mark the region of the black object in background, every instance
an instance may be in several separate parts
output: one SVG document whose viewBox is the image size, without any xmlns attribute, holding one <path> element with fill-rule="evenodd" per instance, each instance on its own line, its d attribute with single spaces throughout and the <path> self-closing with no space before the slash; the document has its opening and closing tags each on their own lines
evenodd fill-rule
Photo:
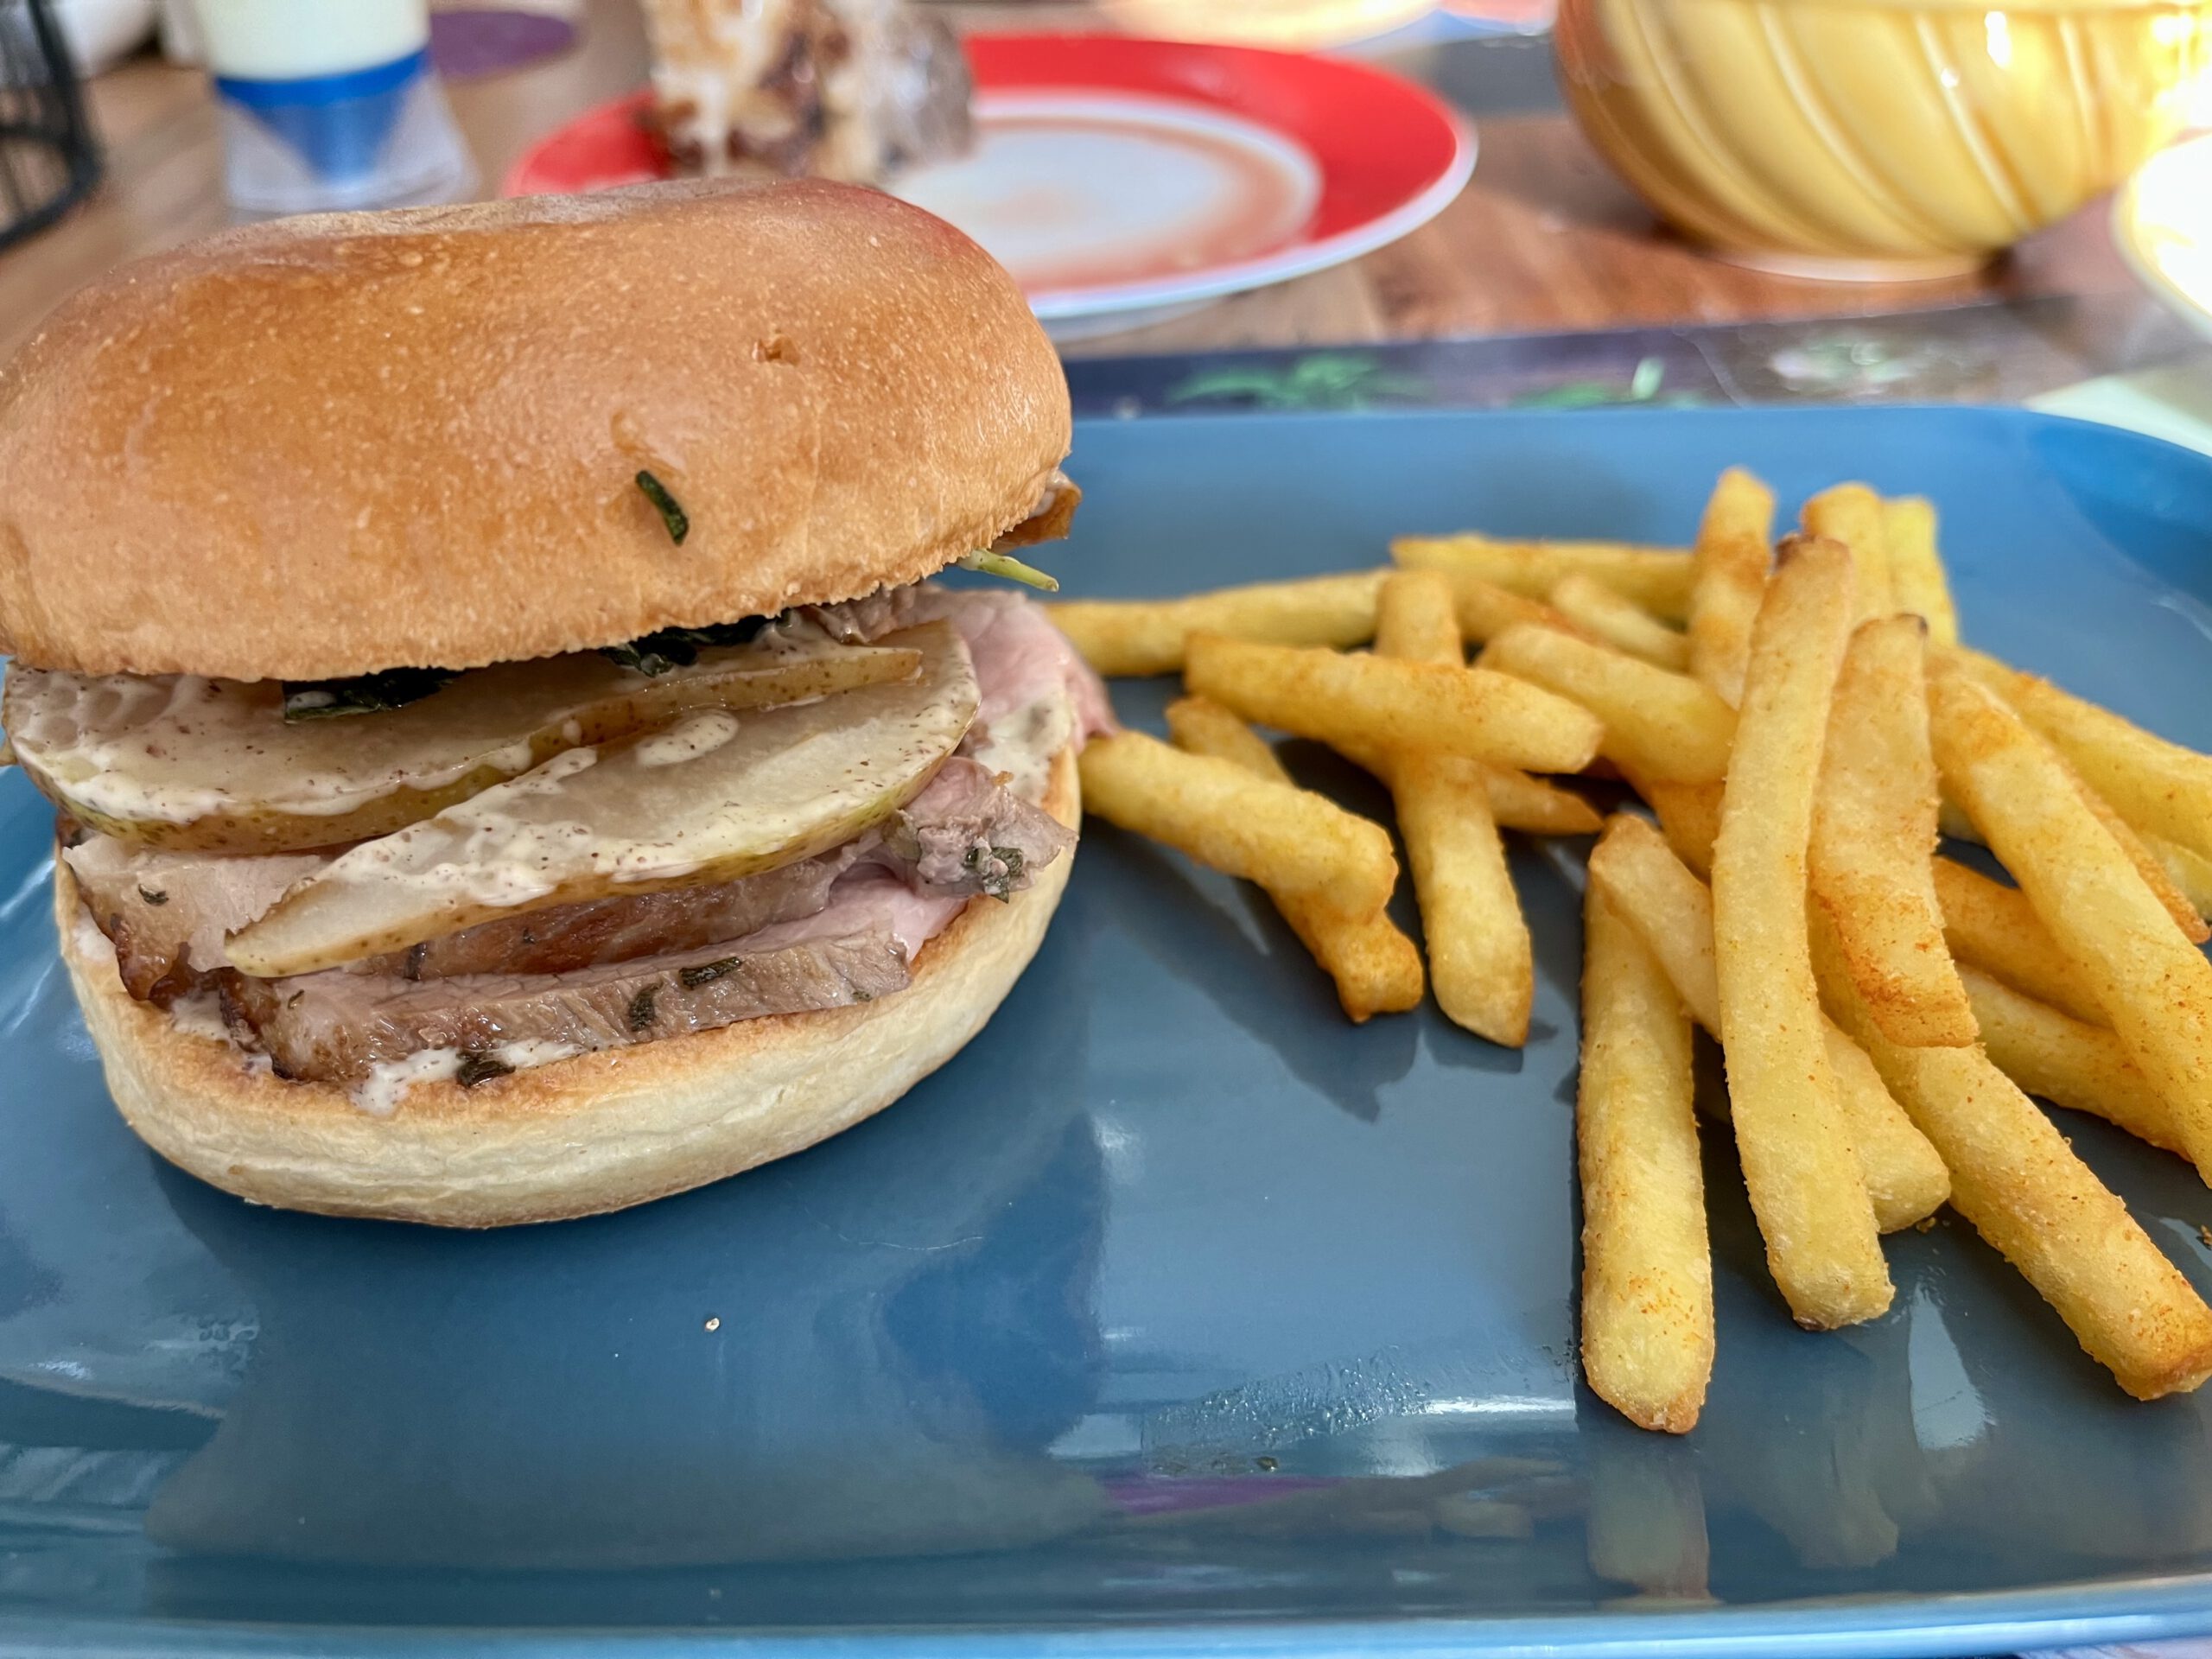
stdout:
<svg viewBox="0 0 2212 1659">
<path fill-rule="evenodd" d="M 71 59 L 47 0 L 0 0 L 0 248 L 4 248 L 52 223 L 90 191 L 100 174 L 100 158 Z"/>
</svg>

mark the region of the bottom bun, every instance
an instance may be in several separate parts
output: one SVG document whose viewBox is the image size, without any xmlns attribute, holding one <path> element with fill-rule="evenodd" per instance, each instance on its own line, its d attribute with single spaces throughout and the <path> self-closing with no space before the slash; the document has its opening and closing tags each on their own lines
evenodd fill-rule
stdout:
<svg viewBox="0 0 2212 1659">
<path fill-rule="evenodd" d="M 62 955 L 114 1098 L 128 1124 L 162 1157 L 197 1177 L 253 1202 L 323 1213 L 477 1228 L 554 1220 L 613 1211 L 709 1183 L 814 1145 L 883 1109 L 959 1051 L 982 1029 L 1033 957 L 1066 885 L 1073 849 L 1008 902 L 977 898 L 919 952 L 906 989 L 863 1006 L 748 1020 L 717 1029 L 582 1055 L 466 1088 L 444 1081 L 411 1086 L 390 1116 L 368 1114 L 339 1085 L 281 1079 L 225 1040 L 181 1030 L 165 1010 L 132 999 L 119 981 L 112 949 L 86 914 L 66 861 L 56 861 L 56 907 Z M 1071 828 L 1079 821 L 1079 785 L 1072 749 L 1057 756 L 1045 806 Z"/>
</svg>

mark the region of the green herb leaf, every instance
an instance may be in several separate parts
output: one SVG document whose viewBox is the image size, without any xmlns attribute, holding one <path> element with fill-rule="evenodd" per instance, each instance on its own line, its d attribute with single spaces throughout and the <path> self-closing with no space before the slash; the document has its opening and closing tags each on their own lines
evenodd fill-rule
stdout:
<svg viewBox="0 0 2212 1659">
<path fill-rule="evenodd" d="M 1059 585 L 1056 579 L 1019 559 L 1005 554 L 978 549 L 956 562 L 960 568 L 1015 582 L 1047 592 L 1058 592 Z"/>
<path fill-rule="evenodd" d="M 695 664 L 701 650 L 747 644 L 776 619 L 753 617 L 701 628 L 671 627 L 657 631 L 622 645 L 601 648 L 602 656 L 650 677 Z"/>
<path fill-rule="evenodd" d="M 632 1034 L 640 1033 L 653 1023 L 655 1017 L 655 1004 L 659 988 L 658 983 L 647 985 L 637 993 L 629 1005 L 626 1016 L 627 1027 Z"/>
<path fill-rule="evenodd" d="M 991 853 L 1004 869 L 1004 874 L 986 881 L 984 887 L 986 893 L 1003 902 L 1008 902 L 1024 874 L 1025 855 L 1020 847 L 992 847 Z"/>
<path fill-rule="evenodd" d="M 705 963 L 684 968 L 678 971 L 677 978 L 681 985 L 687 988 L 696 988 L 711 982 L 735 971 L 742 966 L 742 957 L 732 957 Z"/>
<path fill-rule="evenodd" d="M 479 1052 L 468 1052 L 461 1054 L 454 1074 L 455 1081 L 465 1089 L 473 1088 L 486 1081 L 512 1074 L 515 1068 L 491 1054 Z"/>
<path fill-rule="evenodd" d="M 664 484 L 650 471 L 641 469 L 635 474 L 634 482 L 659 513 L 673 543 L 680 546 L 689 535 L 690 521 L 687 514 Z"/>
<path fill-rule="evenodd" d="M 400 708 L 432 695 L 455 677 L 455 671 L 430 668 L 397 668 L 356 677 L 313 682 L 283 682 L 283 718 L 289 723 L 383 711 Z"/>
<path fill-rule="evenodd" d="M 165 890 L 150 890 L 142 886 L 137 890 L 142 901 L 150 906 L 157 907 L 168 904 L 169 896 Z"/>
</svg>

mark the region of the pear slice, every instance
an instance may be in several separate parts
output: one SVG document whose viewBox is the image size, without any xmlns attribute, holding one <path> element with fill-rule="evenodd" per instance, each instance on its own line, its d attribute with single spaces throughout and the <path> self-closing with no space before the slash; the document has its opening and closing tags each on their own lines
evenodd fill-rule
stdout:
<svg viewBox="0 0 2212 1659">
<path fill-rule="evenodd" d="M 913 798 L 960 742 L 976 718 L 980 694 L 965 645 L 950 623 L 938 621 L 887 637 L 890 645 L 918 651 L 922 666 L 915 677 L 759 712 L 696 709 L 658 731 L 598 747 L 575 748 L 386 837 L 352 848 L 228 942 L 231 963 L 250 976 L 270 977 L 310 972 L 444 935 L 496 918 L 606 896 L 725 881 L 808 857 L 849 841 Z"/>
<path fill-rule="evenodd" d="M 920 662 L 912 650 L 772 641 L 704 651 L 693 664 L 652 677 L 593 652 L 467 671 L 432 695 L 402 707 L 341 718 L 286 722 L 282 685 L 181 677 L 88 676 L 11 666 L 0 712 L 24 771 L 55 804 L 99 831 L 141 846 L 262 855 L 334 845 L 387 835 L 568 751 L 652 728 L 695 708 L 767 708 L 912 677 Z"/>
</svg>

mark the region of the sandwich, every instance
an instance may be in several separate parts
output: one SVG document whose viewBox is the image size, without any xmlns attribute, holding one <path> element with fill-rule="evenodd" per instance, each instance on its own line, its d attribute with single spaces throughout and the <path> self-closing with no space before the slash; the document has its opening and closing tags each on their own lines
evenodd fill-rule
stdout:
<svg viewBox="0 0 2212 1659">
<path fill-rule="evenodd" d="M 950 565 L 1046 582 L 1017 552 L 1068 528 L 1070 408 L 1057 358 L 1009 276 L 956 230 L 886 195 L 819 181 L 751 188 L 701 181 L 563 199 L 296 219 L 232 232 L 124 267 L 66 302 L 0 374 L 0 642 L 11 655 L 0 709 L 15 763 L 57 809 L 54 904 L 63 958 L 122 1116 L 162 1157 L 251 1201 L 330 1213 L 483 1227 L 606 1211 L 697 1185 L 802 1149 L 888 1105 L 977 1033 L 1034 954 L 1069 874 L 1080 814 L 1075 753 L 1110 717 L 1099 685 L 1022 588 L 980 577 L 932 581 Z"/>
</svg>

